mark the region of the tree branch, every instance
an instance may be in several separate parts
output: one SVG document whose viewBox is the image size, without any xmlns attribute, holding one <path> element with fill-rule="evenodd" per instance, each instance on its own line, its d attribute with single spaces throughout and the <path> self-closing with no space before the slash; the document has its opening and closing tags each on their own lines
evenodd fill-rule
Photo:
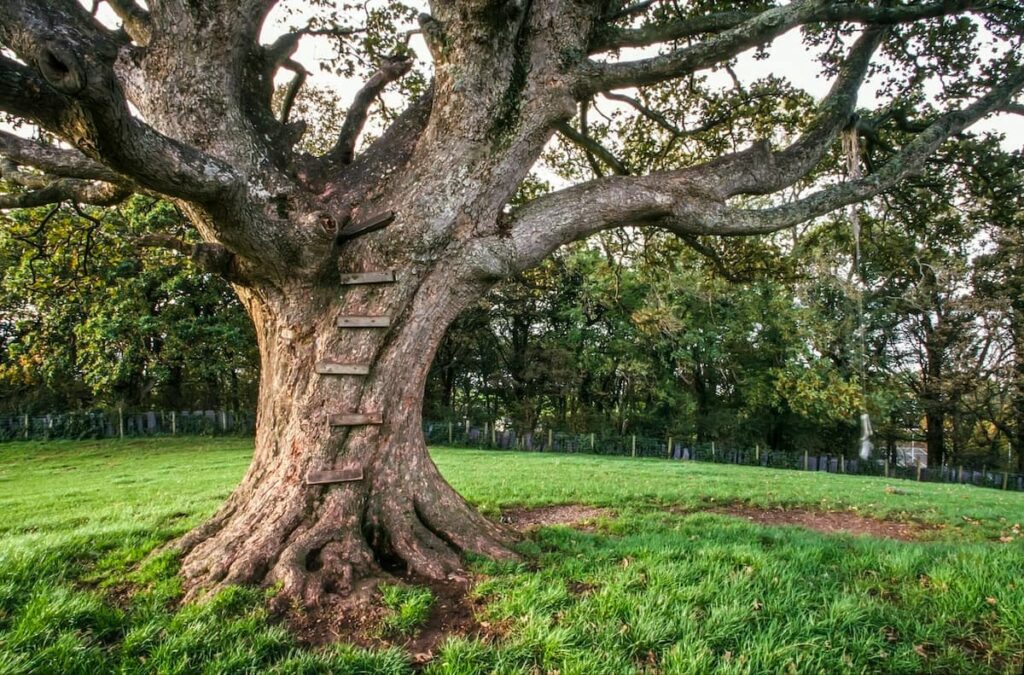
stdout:
<svg viewBox="0 0 1024 675">
<path fill-rule="evenodd" d="M 159 133 L 133 116 L 112 66 L 123 45 L 71 0 L 6 0 L 0 6 L 0 40 L 39 72 L 42 78 L 12 59 L 0 58 L 0 109 L 34 122 L 61 137 L 89 156 L 130 177 L 142 186 L 167 195 L 207 203 L 221 200 L 228 191 L 241 185 L 234 169 L 218 160 Z"/>
<path fill-rule="evenodd" d="M 605 30 L 591 43 L 590 53 L 616 50 L 626 48 L 638 48 L 731 29 L 755 17 L 758 12 L 728 11 L 683 19 L 667 23 L 649 25 L 634 28 L 614 27 Z"/>
<path fill-rule="evenodd" d="M 221 276 L 230 282 L 248 286 L 248 281 L 242 270 L 237 257 L 223 245 L 208 242 L 190 243 L 172 235 L 161 233 L 152 233 L 140 236 L 135 243 L 139 248 L 163 248 L 173 250 L 190 259 L 196 266 L 205 271 Z"/>
<path fill-rule="evenodd" d="M 620 29 L 602 42 L 604 50 L 628 46 L 647 46 L 686 37 L 687 24 L 699 25 L 704 20 L 709 26 L 718 23 L 718 33 L 697 44 L 674 50 L 666 54 L 643 59 L 609 63 L 587 62 L 574 89 L 579 99 L 602 91 L 653 84 L 676 78 L 719 63 L 748 49 L 765 44 L 793 28 L 807 23 L 849 21 L 881 25 L 890 25 L 968 11 L 981 10 L 995 5 L 991 0 L 948 0 L 916 5 L 902 5 L 884 8 L 856 5 L 838 4 L 824 0 L 797 0 L 790 4 L 743 16 L 716 15 L 658 26 L 635 29 Z"/>
<path fill-rule="evenodd" d="M 1004 82 L 966 108 L 945 113 L 879 168 L 877 172 L 863 178 L 818 191 L 804 198 L 785 205 L 759 210 L 736 209 L 720 206 L 688 223 L 678 222 L 673 225 L 700 234 L 739 235 L 769 233 L 807 221 L 848 205 L 873 197 L 893 187 L 899 182 L 920 172 L 925 162 L 948 138 L 959 133 L 986 115 L 999 109 L 1019 91 L 1024 88 L 1024 67 L 1018 67 Z"/>
<path fill-rule="evenodd" d="M 986 115 L 1006 105 L 1024 86 L 1024 67 L 1018 66 L 999 84 L 968 107 L 943 114 L 871 176 L 819 191 L 797 202 L 762 210 L 728 208 L 723 197 L 740 187 L 751 189 L 745 178 L 733 179 L 728 189 L 720 187 L 723 181 L 729 184 L 728 176 L 764 162 L 769 154 L 764 143 L 704 165 L 643 176 L 613 176 L 584 183 L 536 198 L 513 211 L 504 227 L 505 236 L 481 243 L 490 253 L 480 255 L 482 273 L 503 275 L 531 267 L 562 245 L 606 229 L 629 225 L 661 227 L 681 234 L 742 235 L 766 233 L 790 227 L 879 194 L 919 171 L 929 155 L 935 152 L 942 143 Z M 751 184 L 764 187 L 759 177 Z"/>
<path fill-rule="evenodd" d="M 555 125 L 555 129 L 566 138 L 587 152 L 599 158 L 618 175 L 630 175 L 629 169 L 606 148 L 590 136 L 573 128 L 568 122 L 560 122 Z"/>
<path fill-rule="evenodd" d="M 0 209 L 31 208 L 68 201 L 99 206 L 111 206 L 125 200 L 132 194 L 132 190 L 119 185 L 104 182 L 61 178 L 46 182 L 44 177 L 40 176 L 27 177 L 16 171 L 12 172 L 8 164 L 0 168 L 0 175 L 6 181 L 29 188 L 29 191 L 0 193 Z"/>
<path fill-rule="evenodd" d="M 872 56 L 883 39 L 886 28 L 873 28 L 865 31 L 851 48 L 829 92 L 818 106 L 814 119 L 798 140 L 783 150 L 770 155 L 767 162 L 752 163 L 744 170 L 735 175 L 732 185 L 721 193 L 724 198 L 742 194 L 768 194 L 793 184 L 816 166 L 840 132 L 852 123 L 859 89 L 866 75 Z"/>
<path fill-rule="evenodd" d="M 299 64 L 289 59 L 285 62 L 285 66 L 295 74 L 293 78 L 289 83 L 282 102 L 279 120 L 282 125 L 287 124 L 296 98 L 308 76 L 308 72 Z"/>
<path fill-rule="evenodd" d="M 392 57 L 384 62 L 379 69 L 364 85 L 357 93 L 349 109 L 335 145 L 324 158 L 330 163 L 347 164 L 352 162 L 356 143 L 368 117 L 370 106 L 388 84 L 399 79 L 409 71 L 413 64 L 412 60 L 405 57 Z"/>
<path fill-rule="evenodd" d="M 151 26 L 149 13 L 133 0 L 105 0 L 107 4 L 121 20 L 125 32 L 138 44 L 144 46 L 148 44 L 151 38 Z"/>
<path fill-rule="evenodd" d="M 0 130 L 0 156 L 22 166 L 29 166 L 52 176 L 93 180 L 115 183 L 123 183 L 126 179 L 122 176 L 76 150 L 46 145 Z"/>
</svg>

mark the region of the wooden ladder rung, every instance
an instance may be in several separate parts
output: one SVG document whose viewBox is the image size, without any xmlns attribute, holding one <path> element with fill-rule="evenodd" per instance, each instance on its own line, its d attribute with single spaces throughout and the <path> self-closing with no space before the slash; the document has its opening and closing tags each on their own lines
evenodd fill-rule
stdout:
<svg viewBox="0 0 1024 675">
<path fill-rule="evenodd" d="M 381 412 L 371 412 L 369 413 L 351 413 L 328 415 L 328 421 L 331 426 L 348 426 L 371 425 L 379 425 L 383 423 L 383 417 Z"/>
<path fill-rule="evenodd" d="M 318 374 L 327 375 L 367 375 L 370 370 L 370 365 L 366 364 L 350 364 L 324 361 L 320 361 L 315 366 L 315 370 Z"/>
<path fill-rule="evenodd" d="M 355 222 L 351 222 L 343 227 L 338 234 L 338 239 L 342 241 L 355 238 L 359 236 L 373 232 L 387 226 L 395 220 L 396 214 L 392 211 L 384 211 L 370 216 L 363 220 Z"/>
<path fill-rule="evenodd" d="M 309 472 L 306 477 L 306 483 L 310 485 L 328 484 L 335 483 L 361 481 L 364 477 L 362 469 L 338 469 L 336 470 L 314 470 Z"/>
<path fill-rule="evenodd" d="M 343 316 L 338 318 L 337 322 L 337 326 L 343 328 L 386 328 L 390 326 L 390 316 Z"/>
<path fill-rule="evenodd" d="M 388 271 L 374 272 L 348 273 L 340 275 L 340 284 L 345 285 L 378 284 L 387 283 L 394 283 L 397 279 L 397 272 L 394 270 L 386 270 Z"/>
</svg>

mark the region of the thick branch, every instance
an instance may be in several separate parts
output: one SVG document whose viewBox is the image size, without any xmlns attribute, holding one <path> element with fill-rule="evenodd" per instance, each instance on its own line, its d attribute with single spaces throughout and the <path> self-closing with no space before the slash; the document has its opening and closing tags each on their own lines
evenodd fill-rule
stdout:
<svg viewBox="0 0 1024 675">
<path fill-rule="evenodd" d="M 348 164 L 352 162 L 356 143 L 369 115 L 369 109 L 373 102 L 388 84 L 397 80 L 407 73 L 413 65 L 412 60 L 404 57 L 397 57 L 385 61 L 380 68 L 357 93 L 349 109 L 335 145 L 324 159 L 332 163 Z"/>
<path fill-rule="evenodd" d="M 871 175 L 816 192 L 802 199 L 780 206 L 759 210 L 738 209 L 723 207 L 715 209 L 687 224 L 679 224 L 689 231 L 703 234 L 740 235 L 770 233 L 822 216 L 837 209 L 868 199 L 894 187 L 899 182 L 920 172 L 925 162 L 948 138 L 959 133 L 984 116 L 998 109 L 1007 100 L 1024 87 L 1024 68 L 1021 68 L 999 87 L 967 108 L 944 114 Z"/>
<path fill-rule="evenodd" d="M 203 270 L 220 276 L 233 283 L 247 284 L 247 280 L 240 268 L 239 259 L 223 245 L 208 242 L 190 243 L 172 235 L 161 233 L 153 233 L 140 236 L 135 243 L 141 248 L 166 248 L 177 252 L 187 257 L 198 267 Z"/>
<path fill-rule="evenodd" d="M 816 166 L 839 133 L 851 124 L 859 89 L 863 81 L 872 57 L 882 40 L 886 29 L 873 28 L 866 31 L 851 48 L 829 93 L 819 105 L 814 119 L 798 140 L 782 151 L 770 154 L 768 161 L 753 162 L 746 170 L 736 175 L 728 190 L 723 190 L 723 198 L 743 194 L 767 194 L 792 185 Z"/>
<path fill-rule="evenodd" d="M 240 182 L 233 169 L 224 163 L 162 135 L 132 115 L 112 66 L 122 45 L 104 29 L 96 24 L 74 1 L 6 0 L 0 7 L 0 40 L 39 71 L 41 78 L 11 59 L 0 59 L 0 108 L 36 123 L 63 138 L 90 157 L 96 158 L 144 187 L 174 197 L 203 202 L 219 200 Z"/>
<path fill-rule="evenodd" d="M 643 47 L 730 29 L 755 17 L 758 12 L 729 11 L 701 16 L 688 18 L 666 23 L 648 25 L 634 28 L 614 27 L 605 30 L 591 45 L 591 53 L 615 50 L 625 48 Z"/>
<path fill-rule="evenodd" d="M 824 0 L 798 0 L 791 4 L 766 10 L 746 17 L 717 15 L 712 18 L 687 20 L 662 27 L 648 27 L 637 29 L 621 29 L 603 42 L 604 49 L 655 44 L 687 36 L 675 34 L 686 30 L 685 23 L 720 22 L 720 32 L 699 43 L 651 58 L 611 63 L 588 62 L 576 87 L 576 95 L 581 98 L 601 91 L 652 84 L 680 77 L 726 60 L 748 49 L 765 44 L 793 28 L 804 24 L 825 21 L 849 21 L 885 25 L 908 22 L 960 12 L 983 9 L 992 5 L 991 0 L 943 0 L 939 2 L 883 8 L 855 5 L 838 4 Z M 734 26 L 729 21 L 739 21 Z"/>
<path fill-rule="evenodd" d="M 133 0 L 106 0 L 107 5 L 116 13 L 121 20 L 125 31 L 138 45 L 145 45 L 149 43 L 151 36 L 151 28 L 149 12 L 143 8 Z"/>
<path fill-rule="evenodd" d="M 22 166 L 29 166 L 54 176 L 94 180 L 115 183 L 125 183 L 124 177 L 76 150 L 46 145 L 0 130 L 0 156 Z"/>
<path fill-rule="evenodd" d="M 919 171 L 929 155 L 935 152 L 942 143 L 986 115 L 1006 105 L 1024 86 L 1024 67 L 1019 67 L 990 92 L 967 108 L 946 113 L 905 146 L 873 175 L 820 191 L 796 202 L 764 210 L 745 210 L 726 207 L 718 186 L 732 171 L 745 171 L 767 155 L 764 145 L 701 166 L 638 177 L 615 176 L 589 182 L 542 196 L 514 210 L 507 226 L 508 238 L 491 242 L 491 257 L 481 254 L 487 273 L 503 274 L 529 268 L 562 245 L 606 229 L 628 225 L 655 226 L 686 234 L 742 235 L 772 232 L 804 222 L 841 207 L 872 197 Z M 733 179 L 734 185 L 743 185 L 743 179 Z"/>
<path fill-rule="evenodd" d="M 63 111 L 69 103 L 68 99 L 55 91 L 39 76 L 26 66 L 0 54 L 0 110 L 20 118 L 33 121 L 48 129 L 53 129 L 60 124 Z"/>
<path fill-rule="evenodd" d="M 99 206 L 109 206 L 122 202 L 132 194 L 132 190 L 119 185 L 104 182 L 75 179 L 55 179 L 43 185 L 41 175 L 31 181 L 24 181 L 21 176 L 11 175 L 10 170 L 3 170 L 3 179 L 19 185 L 25 182 L 31 182 L 29 191 L 0 193 L 0 209 L 31 208 L 68 201 Z"/>
</svg>

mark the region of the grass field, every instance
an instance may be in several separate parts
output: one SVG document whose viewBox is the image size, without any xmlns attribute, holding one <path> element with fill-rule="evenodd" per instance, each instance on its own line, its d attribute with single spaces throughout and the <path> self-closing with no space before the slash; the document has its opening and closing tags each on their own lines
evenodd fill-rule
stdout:
<svg viewBox="0 0 1024 675">
<path fill-rule="evenodd" d="M 957 486 L 679 462 L 436 449 L 433 455 L 446 476 L 468 499 L 492 516 L 509 507 L 569 503 L 606 507 L 610 512 L 585 530 L 556 525 L 533 531 L 520 547 L 528 562 L 516 565 L 474 561 L 474 597 L 484 636 L 449 636 L 425 666 L 427 673 L 701 673 L 1020 672 L 1024 661 L 1024 541 L 1015 525 L 1024 521 L 1024 494 Z M 177 439 L 152 441 L 23 443 L 0 446 L 0 673 L 315 673 L 399 673 L 412 671 L 411 656 L 399 647 L 366 650 L 343 644 L 308 650 L 266 612 L 263 591 L 233 588 L 200 605 L 177 607 L 179 588 L 173 556 L 147 556 L 154 547 L 198 523 L 226 496 L 247 465 L 250 446 L 246 440 Z M 922 540 L 910 542 L 821 533 L 792 527 L 767 527 L 713 511 L 736 502 L 755 507 L 802 507 L 914 523 Z M 380 634 L 411 635 L 431 610 L 427 590 L 385 587 L 384 603 L 393 608 Z"/>
</svg>

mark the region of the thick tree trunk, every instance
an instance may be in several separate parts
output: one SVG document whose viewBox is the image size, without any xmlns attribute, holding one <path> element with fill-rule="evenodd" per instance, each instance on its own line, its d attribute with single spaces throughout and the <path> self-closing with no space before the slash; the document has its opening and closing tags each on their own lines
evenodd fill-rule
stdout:
<svg viewBox="0 0 1024 675">
<path fill-rule="evenodd" d="M 299 287 L 284 292 L 241 289 L 240 293 L 256 325 L 262 366 L 255 455 L 246 477 L 214 518 L 178 542 L 192 595 L 230 583 L 281 584 L 280 597 L 315 605 L 325 593 L 347 594 L 371 586 L 388 572 L 406 572 L 434 579 L 458 578 L 462 573 L 461 553 L 468 552 L 498 558 L 512 558 L 510 532 L 480 516 L 444 481 L 427 452 L 422 431 L 422 391 L 432 358 L 450 320 L 485 287 L 459 277 L 459 264 L 451 261 L 428 270 L 409 262 L 393 284 Z M 391 328 L 338 328 L 340 316 L 391 316 Z M 383 423 L 331 427 L 328 416 L 343 413 L 380 414 Z M 369 365 L 369 375 L 327 375 L 316 372 L 320 362 Z M 340 469 L 359 479 L 327 484 L 308 484 L 310 472 Z M 370 255 L 363 255 L 359 271 L 371 271 Z"/>
</svg>

